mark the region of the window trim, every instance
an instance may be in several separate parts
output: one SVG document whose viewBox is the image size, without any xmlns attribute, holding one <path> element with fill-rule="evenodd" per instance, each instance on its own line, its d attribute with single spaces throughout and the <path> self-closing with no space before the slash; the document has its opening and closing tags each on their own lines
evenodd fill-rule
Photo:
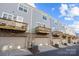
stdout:
<svg viewBox="0 0 79 59">
<path fill-rule="evenodd" d="M 27 11 L 25 12 L 24 10 L 27 10 L 27 7 L 26 8 L 23 4 L 19 3 L 17 9 L 18 10 L 23 12 L 27 13 Z M 19 7 L 23 8 L 23 10 L 20 10 L 19 9 Z"/>
<path fill-rule="evenodd" d="M 8 13 L 6 12 L 2 12 L 2 14 L 1 18 L 3 18 L 4 14 L 7 14 L 7 19 L 8 17 Z"/>
<path fill-rule="evenodd" d="M 25 7 L 23 11 L 26 12 L 27 12 L 27 9 Z"/>
<path fill-rule="evenodd" d="M 19 11 L 23 11 L 23 8 L 20 6 L 18 7 Z M 21 8 L 21 9 L 20 10 L 20 8 Z"/>
<path fill-rule="evenodd" d="M 13 20 L 13 15 L 12 14 L 8 14 L 8 18 L 6 19 L 9 19 L 9 15 L 11 15 L 12 16 L 10 20 Z"/>
<path fill-rule="evenodd" d="M 12 16 L 10 20 L 13 20 L 13 17 L 14 15 L 7 12 L 2 12 L 2 14 L 1 18 L 3 18 L 3 15 L 6 14 L 7 14 L 7 18 L 6 18 L 7 20 L 10 14 Z"/>
<path fill-rule="evenodd" d="M 24 18 L 21 16 L 17 16 L 17 17 L 16 21 L 20 22 L 24 22 L 23 21 Z M 18 21 L 18 17 L 21 17 L 22 19 L 22 21 Z"/>
<path fill-rule="evenodd" d="M 1 18 L 3 18 L 3 15 L 6 14 L 7 14 L 7 18 L 6 18 L 7 20 L 10 14 L 12 16 L 10 20 L 14 20 L 20 22 L 24 22 L 23 21 L 24 18 L 21 16 L 16 15 L 16 17 L 16 19 L 13 19 L 13 18 L 15 15 L 11 14 L 7 12 L 2 12 L 2 14 Z M 18 21 L 18 17 L 20 17 L 22 21 Z"/>
<path fill-rule="evenodd" d="M 46 20 L 47 20 L 47 17 L 43 15 L 43 19 Z"/>
<path fill-rule="evenodd" d="M 13 15 L 12 20 L 16 20 L 15 21 L 17 20 L 17 16 Z M 13 18 L 16 17 L 16 19 Z"/>
</svg>

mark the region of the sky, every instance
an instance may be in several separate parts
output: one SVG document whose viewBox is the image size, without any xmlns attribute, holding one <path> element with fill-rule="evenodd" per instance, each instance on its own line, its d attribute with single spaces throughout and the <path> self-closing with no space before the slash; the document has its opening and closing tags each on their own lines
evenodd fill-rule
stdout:
<svg viewBox="0 0 79 59">
<path fill-rule="evenodd" d="M 77 3 L 36 3 L 34 4 L 29 4 L 32 6 L 38 9 L 43 11 L 51 16 L 56 19 L 59 20 L 64 24 L 66 24 L 66 25 L 71 27 L 74 28 L 77 33 L 79 33 L 79 4 Z"/>
</svg>

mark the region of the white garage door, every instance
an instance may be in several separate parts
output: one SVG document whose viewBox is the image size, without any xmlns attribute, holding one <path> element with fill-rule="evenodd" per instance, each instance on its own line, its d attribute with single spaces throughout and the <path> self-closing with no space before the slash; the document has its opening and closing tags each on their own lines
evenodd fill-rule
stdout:
<svg viewBox="0 0 79 59">
<path fill-rule="evenodd" d="M 21 37 L 0 37 L 0 50 L 15 49 L 25 48 L 25 43 L 27 46 L 27 43 L 25 42 L 28 42 L 24 40 L 26 39 L 27 41 L 27 38 Z"/>
<path fill-rule="evenodd" d="M 35 38 L 34 40 L 34 44 L 40 46 L 45 46 L 49 45 L 50 42 L 48 41 L 50 41 L 49 38 Z"/>
</svg>

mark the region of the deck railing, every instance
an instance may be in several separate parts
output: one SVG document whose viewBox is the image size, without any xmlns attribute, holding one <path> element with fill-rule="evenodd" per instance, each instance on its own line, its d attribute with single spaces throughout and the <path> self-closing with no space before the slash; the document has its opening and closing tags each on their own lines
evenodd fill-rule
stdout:
<svg viewBox="0 0 79 59">
<path fill-rule="evenodd" d="M 27 29 L 27 23 L 20 22 L 12 20 L 4 19 L 5 18 L 0 18 L 0 29 L 4 29 L 13 30 L 22 31 L 26 31 Z"/>
<path fill-rule="evenodd" d="M 38 33 L 46 34 L 50 33 L 50 28 L 39 26 L 35 28 L 37 34 Z"/>
</svg>

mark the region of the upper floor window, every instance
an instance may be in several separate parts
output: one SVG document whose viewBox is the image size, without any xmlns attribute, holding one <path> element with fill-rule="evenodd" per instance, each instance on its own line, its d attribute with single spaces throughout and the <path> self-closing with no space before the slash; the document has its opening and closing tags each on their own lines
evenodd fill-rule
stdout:
<svg viewBox="0 0 79 59">
<path fill-rule="evenodd" d="M 12 15 L 8 15 L 8 19 L 12 20 Z"/>
<path fill-rule="evenodd" d="M 3 12 L 2 14 L 2 18 L 3 18 L 7 19 L 8 15 L 8 14 Z"/>
<path fill-rule="evenodd" d="M 25 5 L 21 4 L 19 4 L 18 8 L 20 11 L 27 12 L 27 7 Z"/>
<path fill-rule="evenodd" d="M 24 9 L 24 12 L 27 12 L 27 9 Z"/>
<path fill-rule="evenodd" d="M 15 21 L 23 22 L 23 17 L 19 16 L 17 16 L 17 20 Z"/>
<path fill-rule="evenodd" d="M 46 16 L 43 16 L 43 19 L 46 20 L 47 20 Z"/>
<path fill-rule="evenodd" d="M 5 12 L 2 13 L 2 18 L 6 19 L 13 20 L 21 22 L 23 22 L 23 17 L 21 16 L 17 16 L 16 14 L 16 16 L 12 14 Z"/>
<path fill-rule="evenodd" d="M 13 16 L 13 20 L 16 20 L 17 18 L 17 16 Z"/>
<path fill-rule="evenodd" d="M 3 12 L 2 14 L 2 18 L 6 19 L 13 20 L 13 16 L 15 16 L 7 12 Z"/>
<path fill-rule="evenodd" d="M 23 11 L 23 8 L 21 7 L 19 7 L 19 10 Z"/>
</svg>

